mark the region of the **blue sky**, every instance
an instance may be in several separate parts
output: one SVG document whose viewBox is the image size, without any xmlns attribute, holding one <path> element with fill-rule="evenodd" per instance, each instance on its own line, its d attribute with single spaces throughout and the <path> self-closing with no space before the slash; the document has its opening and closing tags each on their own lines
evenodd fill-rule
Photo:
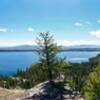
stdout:
<svg viewBox="0 0 100 100">
<path fill-rule="evenodd" d="M 49 31 L 52 35 L 53 33 L 54 37 L 58 43 L 58 44 L 67 45 L 73 45 L 90 44 L 94 44 L 99 45 L 100 41 L 100 0 L 0 0 L 0 46 L 10 46 L 14 45 L 31 44 L 35 44 L 35 39 L 39 32 L 44 32 Z"/>
</svg>

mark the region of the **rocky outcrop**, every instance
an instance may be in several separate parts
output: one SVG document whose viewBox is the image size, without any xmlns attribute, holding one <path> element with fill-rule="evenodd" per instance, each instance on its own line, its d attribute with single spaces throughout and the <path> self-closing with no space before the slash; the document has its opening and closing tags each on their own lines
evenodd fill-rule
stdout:
<svg viewBox="0 0 100 100">
<path fill-rule="evenodd" d="M 66 89 L 60 89 L 55 86 L 48 83 L 49 82 L 46 82 L 42 83 L 38 85 L 31 89 L 27 90 L 14 90 L 0 89 L 0 92 L 1 90 L 4 94 L 5 92 L 5 95 L 0 95 L 0 100 L 84 100 L 81 95 L 77 92 L 76 91 L 72 91 L 67 85 L 65 88 Z"/>
<path fill-rule="evenodd" d="M 59 88 L 54 85 L 52 85 L 47 82 L 43 83 L 42 83 L 29 90 L 28 89 L 29 97 L 23 100 L 84 100 L 80 94 L 81 93 L 75 92 L 77 91 L 72 91 L 70 87 L 69 89 L 69 86 L 65 86 L 65 88 L 63 89 Z"/>
</svg>

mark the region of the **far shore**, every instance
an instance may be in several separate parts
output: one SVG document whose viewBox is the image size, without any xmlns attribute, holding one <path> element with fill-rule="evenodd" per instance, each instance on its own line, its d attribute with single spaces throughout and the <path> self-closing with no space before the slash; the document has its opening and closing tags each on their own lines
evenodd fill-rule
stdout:
<svg viewBox="0 0 100 100">
<path fill-rule="evenodd" d="M 66 49 L 58 51 L 60 52 L 99 52 L 100 50 L 100 48 L 74 48 L 76 49 L 73 48 L 71 49 Z M 0 52 L 39 52 L 36 50 L 0 50 Z"/>
</svg>

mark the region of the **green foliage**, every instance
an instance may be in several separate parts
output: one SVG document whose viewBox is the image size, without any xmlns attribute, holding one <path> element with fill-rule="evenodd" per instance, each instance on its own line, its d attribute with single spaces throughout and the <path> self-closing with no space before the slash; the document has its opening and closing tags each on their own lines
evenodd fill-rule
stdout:
<svg viewBox="0 0 100 100">
<path fill-rule="evenodd" d="M 43 80 L 47 80 L 43 77 L 47 75 L 44 74 L 46 74 L 42 69 L 42 67 L 38 64 L 33 64 L 28 68 L 27 67 L 26 71 L 21 71 L 20 74 L 18 72 L 17 76 L 20 77 L 21 83 L 20 81 L 20 85 L 19 83 L 20 87 L 24 88 L 28 89 L 26 88 L 31 88 L 35 85 L 39 83 L 45 81 Z"/>
<path fill-rule="evenodd" d="M 77 63 L 71 63 L 66 72 L 66 76 L 65 74 L 66 78 L 66 80 L 68 80 L 70 85 L 73 89 L 82 93 L 84 92 L 82 91 L 83 89 L 84 84 L 86 80 L 90 74 L 90 73 L 94 71 L 98 64 L 100 59 L 100 55 L 97 55 L 97 57 L 92 58 L 88 61 L 90 62 L 79 63 L 81 64 Z"/>
<path fill-rule="evenodd" d="M 64 80 L 65 81 L 59 81 L 55 83 L 57 88 L 61 89 L 59 90 L 64 90 L 65 89 L 64 85 L 65 87 L 67 83 L 68 85 L 68 82 Z"/>
<path fill-rule="evenodd" d="M 70 86 L 74 89 L 72 90 L 81 91 L 81 89 L 85 79 L 85 68 L 82 64 L 74 63 L 69 67 L 69 68 L 66 73 L 66 80 L 70 80 L 69 81 Z"/>
<path fill-rule="evenodd" d="M 5 81 L 4 80 L 5 83 L 4 84 L 5 86 L 3 87 L 10 89 L 11 87 L 11 89 L 16 87 L 17 86 L 17 82 L 15 78 L 13 77 L 7 77 Z"/>
<path fill-rule="evenodd" d="M 100 98 L 100 64 L 99 64 L 96 69 L 92 72 L 90 74 L 88 78 L 85 83 L 84 88 L 84 93 L 86 100 L 99 100 Z"/>
</svg>

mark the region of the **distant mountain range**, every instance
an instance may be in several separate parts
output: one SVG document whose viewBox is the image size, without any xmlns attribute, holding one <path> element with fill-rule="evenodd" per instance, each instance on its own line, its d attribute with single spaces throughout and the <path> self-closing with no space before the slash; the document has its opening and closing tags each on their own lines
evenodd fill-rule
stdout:
<svg viewBox="0 0 100 100">
<path fill-rule="evenodd" d="M 100 51 L 100 45 L 78 45 L 74 46 L 62 46 L 62 50 L 65 51 Z M 0 51 L 32 51 L 36 50 L 37 46 L 33 45 L 35 46 L 31 45 L 22 45 L 18 46 L 6 47 L 0 47 Z"/>
<path fill-rule="evenodd" d="M 28 45 L 21 45 L 17 46 L 7 47 L 0 47 L 0 51 L 29 51 L 36 50 L 36 46 Z"/>
</svg>

